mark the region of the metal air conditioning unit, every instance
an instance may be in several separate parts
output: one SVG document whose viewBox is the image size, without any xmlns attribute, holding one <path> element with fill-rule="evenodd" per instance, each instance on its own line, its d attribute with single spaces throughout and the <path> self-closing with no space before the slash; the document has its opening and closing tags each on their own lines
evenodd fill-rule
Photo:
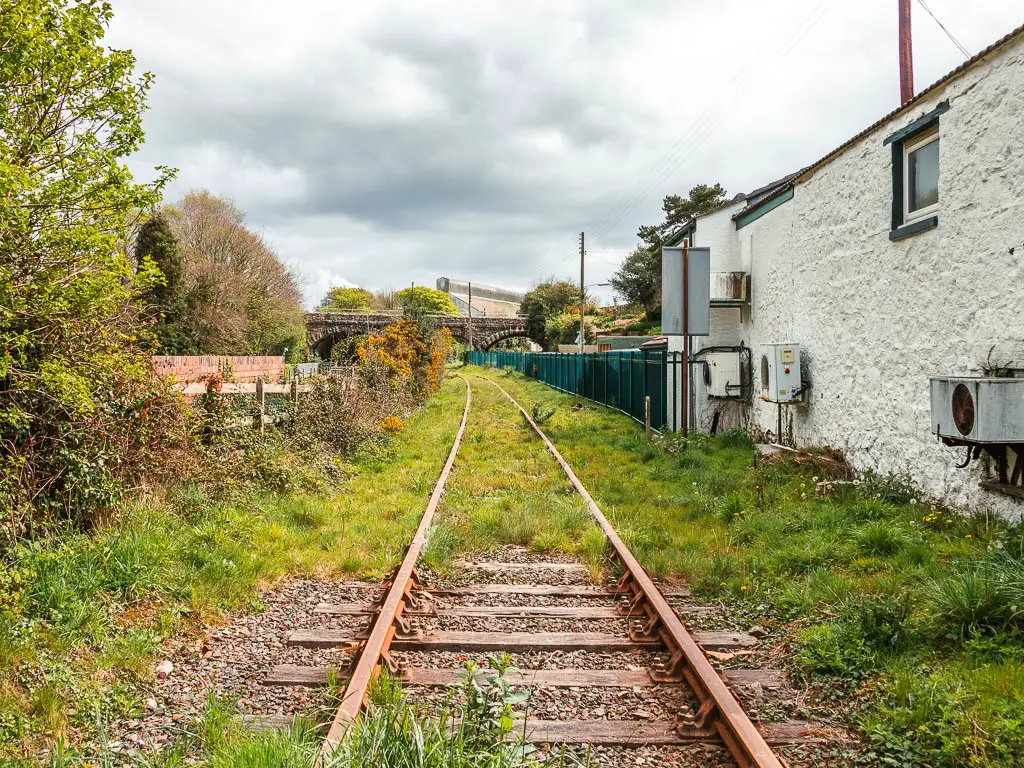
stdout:
<svg viewBox="0 0 1024 768">
<path fill-rule="evenodd" d="M 947 441 L 962 444 L 1024 444 L 1024 378 L 950 377 L 931 377 L 930 382 L 931 406 L 931 420 L 934 433 Z"/>
<path fill-rule="evenodd" d="M 760 374 L 761 382 L 761 400 L 777 403 L 788 403 L 800 401 L 803 395 L 800 348 L 798 344 L 785 343 L 781 344 L 761 344 Z"/>
<path fill-rule="evenodd" d="M 741 396 L 744 390 L 742 372 L 743 363 L 740 352 L 736 351 L 709 352 L 705 357 L 705 378 L 708 396 L 714 398 L 722 398 L 735 399 Z"/>
</svg>

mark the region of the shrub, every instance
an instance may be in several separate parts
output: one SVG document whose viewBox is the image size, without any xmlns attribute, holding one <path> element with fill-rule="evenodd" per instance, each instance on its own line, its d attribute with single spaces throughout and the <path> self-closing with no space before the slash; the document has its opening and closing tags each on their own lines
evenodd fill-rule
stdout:
<svg viewBox="0 0 1024 768">
<path fill-rule="evenodd" d="M 154 402 L 167 394 L 153 387 L 140 340 L 139 293 L 161 278 L 151 261 L 136 268 L 127 257 L 125 246 L 138 213 L 155 205 L 170 174 L 161 171 L 153 183 L 136 185 L 123 161 L 143 144 L 142 118 L 152 77 L 136 74 L 132 52 L 105 48 L 101 41 L 113 14 L 108 3 L 33 1 L 3 8 L 3 66 L 0 70 L 0 156 L 5 200 L 0 209 L 0 384 L 0 525 L 11 547 L 18 536 L 45 532 L 62 519 L 84 524 L 119 499 L 162 431 L 152 428 Z"/>
</svg>

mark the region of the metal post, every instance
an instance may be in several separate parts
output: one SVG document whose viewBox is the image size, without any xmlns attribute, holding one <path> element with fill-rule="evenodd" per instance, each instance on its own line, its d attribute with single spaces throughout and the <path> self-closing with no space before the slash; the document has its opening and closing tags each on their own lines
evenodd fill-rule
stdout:
<svg viewBox="0 0 1024 768">
<path fill-rule="evenodd" d="M 689 298 L 688 294 L 689 284 L 689 241 L 684 239 L 683 246 L 683 307 L 682 312 L 683 338 L 682 383 L 682 395 L 680 399 L 682 420 L 681 430 L 684 437 L 688 437 L 689 418 L 688 414 L 689 408 Z"/>
<path fill-rule="evenodd" d="M 579 302 L 580 322 L 580 328 L 579 332 L 580 336 L 579 348 L 579 352 L 583 354 L 585 341 L 584 328 L 585 287 L 584 280 L 585 239 L 585 233 L 581 231 L 580 236 L 580 298 Z"/>
<path fill-rule="evenodd" d="M 473 349 L 473 327 L 472 304 L 472 287 L 471 282 L 468 282 L 468 347 L 471 352 Z"/>
<path fill-rule="evenodd" d="M 914 98 L 913 70 L 912 38 L 911 27 L 911 0 L 899 0 L 899 59 L 900 91 L 900 104 L 904 104 Z"/>
<path fill-rule="evenodd" d="M 649 395 L 645 397 L 645 422 L 646 438 L 649 443 L 651 440 L 651 399 Z"/>
</svg>

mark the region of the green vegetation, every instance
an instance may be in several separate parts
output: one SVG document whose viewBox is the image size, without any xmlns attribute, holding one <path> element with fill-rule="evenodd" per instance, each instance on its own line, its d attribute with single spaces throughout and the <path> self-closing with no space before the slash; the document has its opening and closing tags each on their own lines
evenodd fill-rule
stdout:
<svg viewBox="0 0 1024 768">
<path fill-rule="evenodd" d="M 578 311 L 573 312 L 565 312 L 548 318 L 545 325 L 545 337 L 549 346 L 550 350 L 557 350 L 559 345 L 576 344 L 580 331 L 580 320 Z M 587 343 L 592 343 L 595 335 L 595 329 L 593 323 L 588 319 L 584 320 L 584 335 Z"/>
<path fill-rule="evenodd" d="M 448 380 L 436 397 L 412 415 L 401 437 L 384 448 L 371 448 L 338 469 L 349 479 L 338 492 L 268 494 L 257 485 L 220 498 L 196 483 L 172 487 L 165 498 L 142 501 L 89 534 L 68 530 L 39 541 L 23 542 L 16 548 L 0 582 L 0 759 L 35 755 L 41 746 L 74 732 L 84 755 L 93 754 L 97 725 L 135 712 L 162 642 L 225 609 L 258 605 L 257 589 L 291 575 L 359 574 L 378 578 L 394 565 L 419 521 L 423 506 L 457 429 L 465 396 L 462 381 Z"/>
<path fill-rule="evenodd" d="M 424 554 L 424 562 L 435 568 L 445 569 L 458 554 L 486 549 L 501 543 L 522 545 L 539 552 L 559 550 L 578 554 L 597 573 L 604 550 L 604 539 L 592 521 L 581 499 L 574 492 L 558 466 L 546 452 L 498 390 L 473 376 L 473 404 L 462 446 L 446 491 L 438 518 Z"/>
<path fill-rule="evenodd" d="M 101 41 L 112 14 L 108 3 L 25 0 L 16 4 L 5 3 L 0 14 L 0 177 L 4 191 L 0 205 L 0 446 L 0 525 L 7 540 L 31 531 L 35 525 L 110 501 L 118 492 L 116 477 L 125 465 L 137 461 L 143 410 L 152 391 L 145 357 L 137 342 L 137 294 L 159 277 L 150 265 L 136 271 L 125 247 L 139 210 L 154 205 L 171 174 L 162 170 L 152 184 L 136 185 L 123 161 L 144 142 L 141 123 L 152 76 L 135 76 L 132 52 L 105 49 Z"/>
<path fill-rule="evenodd" d="M 399 684 L 384 676 L 378 680 L 371 692 L 371 699 L 377 707 L 356 724 L 328 764 L 328 768 L 360 768 L 371 765 L 392 768 L 552 768 L 569 764 L 562 755 L 539 759 L 533 747 L 515 735 L 520 715 L 513 711 L 527 700 L 529 694 L 514 692 L 506 675 L 516 673 L 507 656 L 490 658 L 491 669 L 485 675 L 471 663 L 467 665 L 464 684 L 439 711 L 421 712 L 407 702 Z"/>
<path fill-rule="evenodd" d="M 526 407 L 557 408 L 544 427 L 648 571 L 666 581 L 686 580 L 696 595 L 724 601 L 749 621 L 776 628 L 796 645 L 793 674 L 809 681 L 814 697 L 846 712 L 866 741 L 857 758 L 865 765 L 1020 766 L 1024 738 L 1024 530 L 984 516 L 966 517 L 928 505 L 906 480 L 872 477 L 852 481 L 840 457 L 824 450 L 757 460 L 744 432 L 646 442 L 642 428 L 621 415 L 597 406 L 572 408 L 576 400 L 523 377 L 476 369 L 499 381 Z M 478 481 L 475 472 L 452 488 L 465 496 L 449 501 L 465 532 L 458 546 L 484 546 L 489 537 L 532 544 L 551 536 L 559 548 L 575 550 L 588 538 L 583 520 L 578 534 L 562 536 L 558 516 L 541 530 L 531 530 L 525 504 L 512 503 L 504 516 L 492 512 L 485 499 L 468 496 Z M 508 428 L 519 419 L 510 405 L 488 404 L 480 383 L 473 394 L 495 411 L 489 433 L 509 432 L 499 450 L 513 454 L 517 440 L 528 441 L 525 430 Z M 548 470 L 542 462 L 522 474 L 545 477 Z M 525 534 L 515 530 L 515 520 L 527 522 Z"/>
<path fill-rule="evenodd" d="M 331 758 L 323 763 L 324 768 L 362 768 L 369 765 L 391 768 L 555 768 L 581 764 L 572 756 L 556 755 L 541 756 L 516 733 L 522 716 L 514 710 L 528 699 L 528 693 L 515 692 L 506 676 L 517 673 L 507 655 L 492 657 L 486 670 L 467 663 L 463 684 L 444 701 L 423 711 L 409 703 L 399 683 L 386 674 L 375 680 L 369 695 L 374 708 L 354 724 Z M 204 768 L 313 768 L 323 733 L 312 723 L 296 719 L 290 729 L 252 733 L 241 726 L 232 703 L 210 697 L 199 720 L 187 726 L 181 742 L 145 762 L 145 766 L 179 766 L 190 750 L 203 753 Z"/>
<path fill-rule="evenodd" d="M 555 350 L 559 343 L 572 343 L 578 335 L 579 325 L 579 317 L 580 289 L 578 284 L 567 281 L 557 281 L 552 278 L 540 283 L 525 295 L 519 311 L 527 316 L 527 325 L 530 338 L 547 350 Z M 590 315 L 596 310 L 588 296 L 584 310 Z M 592 327 L 587 328 L 588 337 L 593 331 Z"/>
<path fill-rule="evenodd" d="M 372 293 L 366 289 L 355 287 L 337 287 L 331 288 L 317 307 L 317 312 L 334 312 L 368 310 L 372 307 L 374 298 Z"/>
<path fill-rule="evenodd" d="M 394 300 L 409 316 L 416 317 L 433 314 L 440 315 L 457 315 L 457 309 L 447 294 L 442 291 L 423 286 L 414 286 L 394 293 Z"/>
</svg>

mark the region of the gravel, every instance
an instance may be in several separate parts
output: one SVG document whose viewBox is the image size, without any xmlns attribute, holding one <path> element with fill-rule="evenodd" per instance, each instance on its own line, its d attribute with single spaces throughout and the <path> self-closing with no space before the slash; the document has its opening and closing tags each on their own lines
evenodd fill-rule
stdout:
<svg viewBox="0 0 1024 768">
<path fill-rule="evenodd" d="M 355 631 L 368 625 L 370 617 L 317 614 L 314 609 L 321 603 L 356 603 L 367 606 L 380 593 L 376 584 L 307 579 L 290 581 L 261 595 L 262 611 L 230 614 L 220 625 L 176 641 L 165 653 L 174 668 L 165 680 L 155 679 L 143 699 L 153 699 L 139 717 L 117 724 L 110 736 L 125 766 L 128 759 L 175 742 L 200 713 L 209 694 L 236 700 L 241 714 L 299 716 L 326 719 L 332 712 L 326 688 L 268 687 L 261 684 L 271 667 L 280 664 L 345 667 L 354 659 L 346 649 L 306 649 L 285 644 L 292 630 L 316 627 Z M 684 685 L 605 688 L 535 686 L 525 707 L 530 718 L 560 720 L 621 720 L 671 722 L 680 711 L 696 709 L 697 699 Z M 579 619 L 552 617 L 466 617 L 434 616 L 420 618 L 422 629 L 506 632 L 625 632 L 629 623 L 622 619 Z M 641 748 L 577 747 L 568 750 L 587 757 L 591 766 L 734 766 L 723 747 L 696 743 L 682 747 Z M 512 665 L 521 669 L 648 669 L 657 661 L 667 661 L 668 653 L 639 649 L 631 652 L 537 651 L 511 654 Z M 469 567 L 444 576 L 423 573 L 425 589 L 481 583 L 546 584 L 592 584 L 587 574 L 573 570 L 534 568 L 498 572 Z M 770 691 L 755 685 L 733 689 L 751 716 L 762 720 L 821 719 L 829 714 L 806 706 L 807 693 L 797 686 Z M 596 597 L 478 594 L 433 597 L 437 609 L 459 606 L 581 606 L 614 605 L 614 597 Z M 758 650 L 711 662 L 718 668 L 788 668 L 790 648 L 774 640 L 772 627 Z M 786 745 L 777 751 L 795 768 L 848 765 L 842 753 L 849 745 L 840 740 L 825 747 L 817 744 Z M 720 610 L 685 611 L 693 597 L 674 597 L 669 599 L 690 628 L 747 631 L 751 625 Z M 411 651 L 392 654 L 413 667 L 461 669 L 471 660 L 488 669 L 486 654 Z M 476 562 L 539 563 L 573 561 L 563 555 L 537 555 L 519 547 L 506 547 L 476 556 Z M 451 689 L 409 686 L 410 700 L 432 711 L 440 707 L 454 694 Z"/>
</svg>

